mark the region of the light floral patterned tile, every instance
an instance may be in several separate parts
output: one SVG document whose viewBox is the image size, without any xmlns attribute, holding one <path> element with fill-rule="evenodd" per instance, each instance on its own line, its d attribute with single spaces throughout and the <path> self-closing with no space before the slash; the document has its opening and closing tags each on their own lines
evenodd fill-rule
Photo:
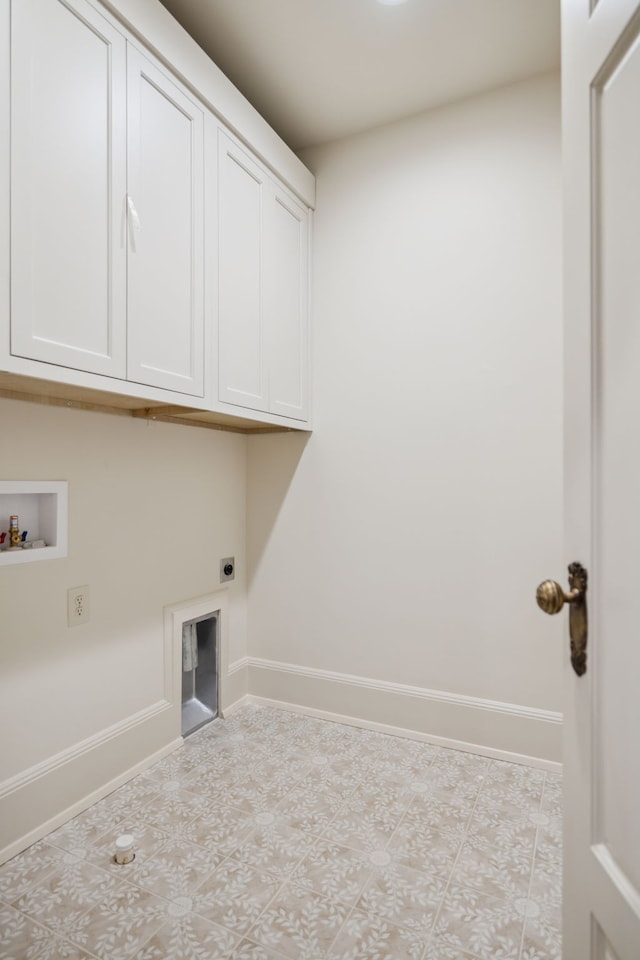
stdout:
<svg viewBox="0 0 640 960">
<path fill-rule="evenodd" d="M 149 779 L 144 774 L 131 780 L 106 797 L 98 806 L 103 805 L 105 809 L 111 811 L 119 820 L 138 816 L 150 804 L 154 802 L 159 793 L 159 787 L 157 783 Z"/>
<path fill-rule="evenodd" d="M 159 896 L 171 899 L 187 896 L 211 874 L 215 865 L 207 850 L 200 846 L 187 843 L 181 838 L 169 835 L 155 849 L 152 856 L 137 863 L 137 857 L 132 865 L 123 865 L 123 876 L 129 883 L 134 883 Z M 134 868 L 124 874 L 128 867 Z"/>
<path fill-rule="evenodd" d="M 365 752 L 355 743 L 341 745 L 335 750 L 331 751 L 331 761 L 333 768 L 344 773 L 348 771 L 362 783 L 374 775 L 379 763 L 380 752 L 378 748 L 371 748 Z"/>
<path fill-rule="evenodd" d="M 560 814 L 548 813 L 542 809 L 539 816 L 535 848 L 536 858 L 561 862 L 562 856 L 562 819 Z"/>
<path fill-rule="evenodd" d="M 317 735 L 317 731 L 322 723 L 315 718 L 306 716 L 294 712 L 267 708 L 267 711 L 257 706 L 256 713 L 251 719 L 251 731 L 261 740 L 271 742 L 273 737 L 286 737 L 289 743 L 296 744 L 296 737 L 311 738 Z"/>
<path fill-rule="evenodd" d="M 163 830 L 171 830 L 176 824 L 189 823 L 205 813 L 207 808 L 207 798 L 201 795 L 199 796 L 183 789 L 179 780 L 165 782 L 162 786 L 153 803 L 145 808 L 142 817 L 146 823 L 157 827 Z"/>
<path fill-rule="evenodd" d="M 314 841 L 314 837 L 292 829 L 272 811 L 264 811 L 256 814 L 254 818 L 254 830 L 232 854 L 233 859 L 270 873 L 285 880 L 310 849 Z"/>
<path fill-rule="evenodd" d="M 430 767 L 410 759 L 404 762 L 395 759 L 391 762 L 384 762 L 377 765 L 367 778 L 367 783 L 395 788 L 397 792 L 411 796 L 415 794 L 427 794 L 432 790 L 433 779 L 429 771 Z"/>
<path fill-rule="evenodd" d="M 141 950 L 135 954 L 136 960 L 226 960 L 240 939 L 230 931 L 206 920 L 191 911 L 192 901 L 187 896 L 173 902 L 167 907 L 168 921 L 157 930 Z"/>
<path fill-rule="evenodd" d="M 376 915 L 371 915 L 354 910 L 348 918 L 330 949 L 328 956 L 331 960 L 391 960 L 422 960 L 427 940 L 408 929 L 396 926 L 386 919 Z"/>
<path fill-rule="evenodd" d="M 229 719 L 218 719 L 188 738 L 184 745 L 0 869 L 0 897 L 9 912 L 0 919 L 0 955 L 29 960 L 162 960 L 289 960 L 351 957 L 355 960 L 515 960 L 522 941 L 522 960 L 553 960 L 560 957 L 561 834 L 561 778 L 550 773 L 271 708 L 246 704 Z M 123 832 L 134 833 L 137 859 L 123 867 L 112 862 L 115 837 Z"/>
<path fill-rule="evenodd" d="M 51 930 L 36 923 L 20 912 L 9 907 L 0 907 L 0 957 L 7 960 L 58 960 L 90 960 L 89 955 L 75 945 L 52 934 Z"/>
<path fill-rule="evenodd" d="M 311 753 L 324 754 L 334 760 L 351 761 L 354 767 L 361 773 L 370 770 L 386 747 L 389 738 L 384 735 L 350 726 L 306 717 L 306 723 L 298 726 L 295 730 L 287 729 L 283 731 L 283 737 L 278 746 L 287 740 L 300 755 L 308 757 Z"/>
<path fill-rule="evenodd" d="M 378 757 L 373 775 L 377 778 L 400 782 L 425 777 L 434 760 L 438 755 L 441 749 L 430 744 L 405 740 L 395 737 L 389 737 L 386 747 Z"/>
<path fill-rule="evenodd" d="M 353 905 L 358 898 L 374 867 L 367 852 L 353 850 L 325 840 L 319 840 L 310 850 L 304 859 L 296 868 L 292 874 L 291 881 L 301 888 L 305 887 L 325 896 Z"/>
<path fill-rule="evenodd" d="M 549 812 L 561 814 L 562 810 L 563 791 L 562 790 L 562 776 L 547 772 L 545 780 L 543 800 L 542 805 L 544 810 Z"/>
<path fill-rule="evenodd" d="M 502 784 L 496 785 L 485 781 L 478 798 L 478 805 L 489 810 L 493 805 L 497 808 L 526 810 L 532 812 L 540 809 L 542 788 L 535 787 L 521 790 L 514 786 L 506 788 Z"/>
<path fill-rule="evenodd" d="M 538 922 L 534 919 L 525 921 L 525 927 L 520 960 L 562 960 L 562 939 L 560 930 Z"/>
<path fill-rule="evenodd" d="M 395 861 L 389 851 L 380 850 L 370 855 L 373 871 L 356 905 L 359 910 L 383 917 L 398 925 L 410 928 L 421 936 L 428 937 L 431 931 L 446 888 L 446 880 L 430 876 Z"/>
<path fill-rule="evenodd" d="M 235 949 L 228 960 L 283 960 L 283 954 L 277 953 L 274 950 L 267 948 L 248 939 L 244 939 Z"/>
<path fill-rule="evenodd" d="M 232 754 L 219 753 L 211 757 L 211 761 L 199 764 L 184 782 L 185 787 L 194 792 L 206 791 L 212 795 L 221 794 L 231 785 L 249 776 L 256 763 L 238 763 Z"/>
<path fill-rule="evenodd" d="M 384 752 L 383 742 L 377 734 L 355 728 L 348 728 L 349 732 L 335 742 L 327 744 L 327 748 L 334 756 L 350 760 L 355 766 L 365 772 L 374 770 Z"/>
<path fill-rule="evenodd" d="M 161 781 L 181 779 L 188 777 L 204 762 L 206 755 L 202 750 L 189 749 L 187 740 L 183 745 L 168 756 L 155 763 L 144 772 L 143 777 L 152 781 Z"/>
<path fill-rule="evenodd" d="M 67 851 L 78 849 L 86 849 L 106 834 L 121 832 L 117 829 L 127 817 L 112 805 L 107 797 L 81 813 L 51 833 L 46 838 L 47 842 Z"/>
<path fill-rule="evenodd" d="M 278 727 L 273 729 L 276 735 L 274 741 L 278 748 L 284 746 L 288 750 L 295 749 L 298 753 L 312 749 L 321 749 L 329 747 L 337 753 L 345 748 L 349 749 L 357 732 L 351 727 L 337 723 L 324 721 L 316 718 L 290 714 L 286 720 L 282 719 Z"/>
<path fill-rule="evenodd" d="M 441 939 L 435 935 L 428 945 L 423 956 L 422 960 L 477 960 L 477 957 L 455 945 L 446 941 L 450 938 Z"/>
<path fill-rule="evenodd" d="M 110 888 L 109 894 L 70 925 L 68 931 L 68 938 L 102 960 L 127 960 L 136 955 L 140 949 L 169 918 L 170 903 L 134 885 L 122 882 Z"/>
<path fill-rule="evenodd" d="M 560 909 L 562 894 L 562 860 L 540 858 L 536 856 L 533 862 L 533 868 L 531 881 L 530 896 L 535 899 L 542 897 L 551 897 Z"/>
<path fill-rule="evenodd" d="M 510 896 L 526 896 L 529 888 L 533 859 L 529 848 L 522 848 L 517 845 L 501 844 L 490 845 L 483 841 L 481 845 L 474 843 L 474 838 L 470 833 L 461 848 L 459 856 L 452 873 L 452 881 L 490 894 L 499 898 Z"/>
<path fill-rule="evenodd" d="M 116 830 L 111 830 L 86 848 L 84 852 L 85 859 L 107 871 L 118 879 L 130 880 L 132 875 L 136 873 L 143 863 L 150 859 L 162 845 L 167 843 L 174 834 L 149 825 L 139 820 L 126 821 L 118 825 Z M 115 842 L 118 836 L 127 834 L 133 837 L 135 857 L 133 862 L 125 865 L 116 863 L 115 858 Z"/>
<path fill-rule="evenodd" d="M 206 813 L 182 827 L 178 833 L 181 839 L 204 848 L 208 853 L 212 866 L 216 865 L 236 850 L 255 828 L 255 815 L 221 803 L 217 802 L 207 808 Z"/>
<path fill-rule="evenodd" d="M 283 782 L 271 784 L 261 776 L 252 771 L 241 780 L 228 785 L 220 797 L 227 803 L 244 811 L 255 813 L 272 809 L 286 796 L 291 786 Z"/>
<path fill-rule="evenodd" d="M 463 954 L 468 953 L 480 960 L 518 960 L 522 938 L 524 919 L 518 911 L 514 900 L 501 900 L 478 890 L 450 884 L 434 930 L 436 939 L 441 945 L 456 948 Z"/>
<path fill-rule="evenodd" d="M 536 806 L 540 804 L 545 780 L 545 775 L 544 771 L 508 762 L 490 759 L 482 790 L 483 796 L 493 796 L 497 801 L 501 798 L 512 799 L 518 802 Z"/>
<path fill-rule="evenodd" d="M 198 888 L 193 897 L 193 910 L 202 916 L 238 934 L 244 934 L 259 917 L 281 885 L 278 879 L 244 864 L 228 859 Z"/>
<path fill-rule="evenodd" d="M 235 757 L 236 761 L 245 763 L 256 762 L 264 755 L 265 750 L 258 735 L 250 729 L 245 729 L 239 724 L 234 725 L 229 721 L 223 734 L 215 740 L 214 751 L 226 752 Z"/>
<path fill-rule="evenodd" d="M 503 812 L 505 816 L 513 817 L 518 815 L 523 817 L 527 816 L 532 812 L 540 809 L 542 796 L 541 792 L 536 796 L 526 792 L 519 793 L 515 788 L 505 789 L 501 784 L 497 787 L 485 780 L 479 792 L 476 802 L 476 809 L 488 812 Z"/>
<path fill-rule="evenodd" d="M 442 769 L 451 770 L 457 770 L 460 776 L 464 775 L 475 777 L 479 776 L 483 778 L 487 772 L 491 761 L 485 757 L 474 753 L 451 749 L 442 747 L 439 751 L 433 762 L 433 766 L 434 770 Z"/>
<path fill-rule="evenodd" d="M 293 960 L 317 960 L 325 956 L 349 912 L 349 907 L 339 901 L 335 901 L 293 884 L 285 884 L 258 921 L 249 932 L 249 937 L 267 948 L 272 949 Z"/>
<path fill-rule="evenodd" d="M 227 737 L 229 733 L 232 717 L 224 719 L 220 716 L 209 723 L 190 734 L 186 737 L 183 744 L 184 748 L 197 752 L 203 749 L 208 750 L 210 742 Z"/>
<path fill-rule="evenodd" d="M 474 807 L 474 802 L 464 798 L 442 795 L 428 791 L 416 791 L 402 822 L 409 821 L 417 826 L 422 823 L 436 830 L 443 835 L 455 839 L 462 839 L 467 831 Z"/>
<path fill-rule="evenodd" d="M 256 704 L 245 704 L 229 718 L 231 722 L 237 721 L 259 734 L 291 729 L 296 729 L 301 725 L 313 726 L 319 722 L 314 718 L 310 717 L 287 710 L 260 706 Z"/>
<path fill-rule="evenodd" d="M 187 743 L 201 748 L 205 747 L 208 755 L 212 750 L 229 750 L 238 755 L 257 755 L 264 750 L 263 729 L 245 721 L 238 717 L 232 717 L 225 720 L 219 725 L 214 723 L 202 728 L 196 737 L 190 736 Z"/>
<path fill-rule="evenodd" d="M 386 749 L 393 740 L 397 741 L 401 738 L 390 737 L 388 734 L 352 725 L 341 725 L 344 730 L 349 731 L 354 741 L 361 745 L 366 742 L 377 748 Z"/>
<path fill-rule="evenodd" d="M 404 813 L 408 807 L 415 793 L 414 791 L 407 791 L 406 784 L 389 781 L 381 782 L 371 778 L 366 778 L 357 787 L 352 796 L 356 801 L 359 797 L 371 810 L 390 810 Z"/>
<path fill-rule="evenodd" d="M 55 870 L 64 855 L 61 850 L 43 840 L 36 843 L 4 864 L 0 870 L 0 900 L 8 903 L 13 902 L 25 893 L 32 886 L 37 883 L 41 883 L 47 876 Z"/>
<path fill-rule="evenodd" d="M 278 746 L 282 746 L 285 738 L 294 749 L 299 756 L 308 756 L 313 753 L 330 755 L 334 759 L 352 759 L 363 766 L 369 766 L 380 754 L 383 749 L 383 743 L 376 734 L 345 725 L 315 719 L 313 726 L 304 725 L 294 732 L 287 731 L 280 740 Z"/>
<path fill-rule="evenodd" d="M 383 745 L 383 756 L 386 755 L 393 757 L 410 757 L 421 762 L 430 764 L 439 754 L 442 748 L 428 742 L 410 739 L 402 737 L 390 735 L 379 735 L 383 737 L 382 741 Z"/>
<path fill-rule="evenodd" d="M 337 793 L 344 797 L 350 796 L 362 781 L 362 773 L 346 758 L 317 753 L 314 753 L 308 757 L 308 768 L 304 778 L 298 783 L 298 789 L 305 789 L 315 792 L 324 792 Z"/>
<path fill-rule="evenodd" d="M 312 834 L 320 834 L 326 829 L 343 805 L 345 798 L 343 794 L 332 792 L 327 788 L 320 790 L 308 787 L 308 780 L 301 786 L 296 786 L 277 806 L 278 815 L 290 828 Z"/>
<path fill-rule="evenodd" d="M 411 810 L 403 819 L 394 834 L 387 848 L 397 862 L 401 862 L 414 869 L 446 880 L 451 872 L 463 842 L 464 832 L 453 830 L 437 831 Z"/>
<path fill-rule="evenodd" d="M 95 904 L 109 898 L 117 888 L 118 884 L 101 869 L 66 851 L 61 862 L 55 870 L 47 875 L 43 882 L 31 888 L 14 902 L 13 906 L 34 920 L 62 936 L 66 936 L 80 917 Z"/>
<path fill-rule="evenodd" d="M 212 750 L 194 770 L 189 778 L 192 782 L 196 782 L 208 772 L 216 774 L 221 783 L 233 782 L 247 775 L 251 769 L 264 760 L 266 755 L 264 749 L 257 744 L 246 744 L 232 741 L 226 742 L 216 742 Z"/>
<path fill-rule="evenodd" d="M 526 851 L 532 857 L 541 816 L 539 807 L 518 806 L 507 803 L 483 803 L 477 802 L 467 829 L 476 847 L 488 850 L 495 845 Z"/>
<path fill-rule="evenodd" d="M 388 842 L 401 820 L 408 806 L 407 797 L 399 797 L 392 792 L 375 790 L 368 791 L 364 785 L 347 798 L 323 834 L 327 838 L 343 845 L 363 850 L 377 850 Z"/>
<path fill-rule="evenodd" d="M 562 927 L 562 896 L 561 892 L 562 874 L 561 863 L 535 860 L 529 895 L 529 909 L 527 915 L 527 921 L 532 932 L 536 931 L 539 935 L 543 934 L 549 938 L 559 940 Z"/>
<path fill-rule="evenodd" d="M 290 763 L 303 765 L 312 747 L 309 743 L 294 742 L 285 734 L 265 736 L 260 742 L 262 756 L 255 762 L 269 762 L 279 757 L 285 767 Z"/>
<path fill-rule="evenodd" d="M 284 759 L 274 753 L 272 756 L 267 756 L 253 766 L 252 771 L 255 776 L 262 779 L 264 783 L 270 786 L 283 784 L 288 790 L 306 775 L 309 765 L 309 753 L 299 756 L 288 757 Z"/>
<path fill-rule="evenodd" d="M 431 795 L 445 797 L 454 797 L 470 802 L 474 802 L 480 792 L 484 779 L 484 765 L 475 763 L 457 763 L 448 755 L 453 751 L 444 751 L 434 759 L 429 769 L 426 781 Z M 474 761 L 478 759 L 474 757 Z"/>
</svg>

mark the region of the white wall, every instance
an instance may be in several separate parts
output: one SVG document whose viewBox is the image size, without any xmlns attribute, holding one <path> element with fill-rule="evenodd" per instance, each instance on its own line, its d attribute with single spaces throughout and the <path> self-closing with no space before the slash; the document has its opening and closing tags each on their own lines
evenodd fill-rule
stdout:
<svg viewBox="0 0 640 960">
<path fill-rule="evenodd" d="M 1 479 L 69 480 L 69 551 L 64 559 L 0 567 L 0 810 L 0 852 L 21 847 L 20 839 L 180 737 L 179 709 L 166 707 L 163 607 L 219 591 L 219 559 L 231 554 L 236 556 L 238 576 L 228 589 L 227 659 L 232 662 L 245 654 L 246 632 L 244 587 L 246 438 L 233 434 L 0 399 Z M 67 587 L 90 585 L 90 623 L 69 629 L 67 625 Z"/>
<path fill-rule="evenodd" d="M 252 437 L 249 444 L 249 689 L 263 697 L 523 754 L 560 759 L 560 672 L 563 623 L 544 619 L 533 602 L 537 583 L 548 576 L 561 577 L 561 361 L 559 80 L 548 75 L 303 153 L 302 158 L 317 176 L 314 252 L 314 432 L 307 443 L 295 435 Z"/>
</svg>

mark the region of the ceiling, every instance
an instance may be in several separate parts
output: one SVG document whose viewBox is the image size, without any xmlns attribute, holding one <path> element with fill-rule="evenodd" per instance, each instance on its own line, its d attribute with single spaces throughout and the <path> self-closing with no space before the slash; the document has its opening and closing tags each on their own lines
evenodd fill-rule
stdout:
<svg viewBox="0 0 640 960">
<path fill-rule="evenodd" d="M 161 0 L 168 9 L 293 150 L 325 142 L 540 73 L 558 69 L 560 59 L 560 0 L 410 0 L 400 5 L 383 5 L 375 0 Z"/>
</svg>

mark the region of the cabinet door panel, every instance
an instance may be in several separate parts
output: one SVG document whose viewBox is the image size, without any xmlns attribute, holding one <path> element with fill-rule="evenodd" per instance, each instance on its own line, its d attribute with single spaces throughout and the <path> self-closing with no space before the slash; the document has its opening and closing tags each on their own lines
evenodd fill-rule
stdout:
<svg viewBox="0 0 640 960">
<path fill-rule="evenodd" d="M 125 39 L 84 0 L 17 0 L 12 5 L 12 188 L 11 231 L 12 254 L 12 318 L 11 349 L 13 354 L 118 377 L 125 376 L 125 310 L 126 252 L 121 235 L 126 173 Z"/>
<path fill-rule="evenodd" d="M 264 374 L 262 229 L 265 180 L 264 172 L 221 131 L 219 137 L 219 250 L 218 257 L 219 277 L 219 400 L 259 410 L 267 410 L 266 380 Z"/>
<path fill-rule="evenodd" d="M 269 289 L 268 329 L 269 333 L 268 367 L 269 371 L 269 409 L 272 413 L 299 419 L 308 418 L 308 213 L 284 192 L 275 189 L 271 197 L 268 236 L 270 241 L 266 244 L 265 257 L 268 265 Z"/>
<path fill-rule="evenodd" d="M 199 396 L 203 395 L 204 350 L 203 249 L 204 190 L 203 185 L 203 110 L 149 60 L 129 44 L 128 50 L 129 140 L 128 184 L 129 205 L 128 378 L 139 382 Z"/>
</svg>

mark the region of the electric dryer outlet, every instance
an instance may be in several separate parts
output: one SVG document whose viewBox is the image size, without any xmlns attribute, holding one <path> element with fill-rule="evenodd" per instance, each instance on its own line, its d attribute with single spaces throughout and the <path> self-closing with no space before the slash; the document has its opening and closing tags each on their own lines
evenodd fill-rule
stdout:
<svg viewBox="0 0 640 960">
<path fill-rule="evenodd" d="M 223 558 L 220 562 L 220 582 L 230 581 L 234 579 L 235 575 L 235 557 L 229 557 L 227 558 Z"/>
</svg>

